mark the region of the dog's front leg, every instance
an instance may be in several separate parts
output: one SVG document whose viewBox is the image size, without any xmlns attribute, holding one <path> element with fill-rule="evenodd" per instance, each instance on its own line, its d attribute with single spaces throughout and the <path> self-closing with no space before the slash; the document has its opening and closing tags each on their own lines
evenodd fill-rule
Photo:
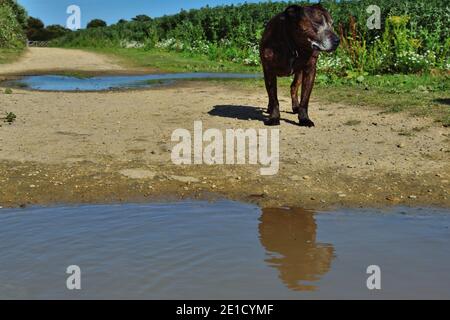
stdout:
<svg viewBox="0 0 450 320">
<path fill-rule="evenodd" d="M 271 126 L 275 126 L 280 124 L 280 118 L 279 103 L 277 95 L 277 77 L 275 74 L 268 72 L 264 72 L 266 88 L 268 93 L 269 99 L 269 105 L 268 110 L 269 114 L 269 118 L 265 121 L 265 125 Z"/>
<path fill-rule="evenodd" d="M 315 126 L 314 122 L 309 119 L 308 110 L 309 103 L 310 97 L 314 84 L 316 73 L 316 67 L 315 62 L 314 64 L 308 65 L 303 72 L 303 79 L 302 89 L 301 100 L 299 108 L 299 122 L 300 126 L 311 127 Z"/>
<path fill-rule="evenodd" d="M 298 92 L 302 82 L 302 72 L 300 71 L 301 72 L 296 72 L 293 81 L 291 85 L 291 93 L 292 105 L 292 109 L 294 114 L 298 114 L 299 110 L 299 105 L 300 105 L 299 101 Z"/>
</svg>

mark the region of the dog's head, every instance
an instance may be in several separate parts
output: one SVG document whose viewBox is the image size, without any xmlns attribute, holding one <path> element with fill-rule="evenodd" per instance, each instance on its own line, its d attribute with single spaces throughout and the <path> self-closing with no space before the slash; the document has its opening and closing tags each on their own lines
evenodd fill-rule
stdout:
<svg viewBox="0 0 450 320">
<path fill-rule="evenodd" d="M 302 7 L 297 5 L 293 5 L 288 7 L 285 12 L 289 23 L 289 27 L 291 30 L 294 37 L 294 40 L 297 44 L 308 47 L 314 50 L 330 52 L 335 51 L 339 45 L 340 41 L 339 37 L 334 31 L 332 18 L 328 11 L 320 4 L 314 4 L 316 5 Z"/>
</svg>

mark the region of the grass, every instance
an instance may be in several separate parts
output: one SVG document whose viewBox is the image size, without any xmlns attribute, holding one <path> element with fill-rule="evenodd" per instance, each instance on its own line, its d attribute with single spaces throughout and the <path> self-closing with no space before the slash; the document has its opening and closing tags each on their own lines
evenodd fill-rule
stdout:
<svg viewBox="0 0 450 320">
<path fill-rule="evenodd" d="M 408 112 L 413 116 L 430 116 L 434 118 L 445 126 L 450 126 L 450 105 L 448 101 L 450 89 L 450 76 L 446 74 L 434 75 L 428 74 L 426 75 L 398 75 L 366 76 L 362 83 L 358 83 L 344 79 L 339 79 L 330 83 L 318 83 L 315 94 L 320 100 L 334 101 L 357 106 L 374 106 L 380 108 L 384 113 Z"/>
<path fill-rule="evenodd" d="M 244 73 L 261 72 L 261 68 L 257 67 L 243 66 L 243 65 L 227 61 L 211 61 L 208 57 L 201 55 L 182 53 L 168 52 L 163 50 L 155 49 L 148 50 L 140 49 L 110 48 L 87 48 L 87 50 L 112 56 L 118 58 L 122 63 L 131 67 L 140 67 L 152 69 L 162 72 L 233 72 Z"/>
<path fill-rule="evenodd" d="M 12 62 L 20 57 L 24 50 L 15 48 L 14 49 L 0 48 L 0 64 L 3 64 Z"/>
</svg>

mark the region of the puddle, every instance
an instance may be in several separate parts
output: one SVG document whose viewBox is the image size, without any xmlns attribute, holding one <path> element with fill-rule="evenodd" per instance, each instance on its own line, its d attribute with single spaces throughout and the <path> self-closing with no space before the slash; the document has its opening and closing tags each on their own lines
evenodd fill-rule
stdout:
<svg viewBox="0 0 450 320">
<path fill-rule="evenodd" d="M 147 88 L 171 84 L 178 80 L 209 79 L 235 79 L 258 78 L 262 75 L 254 74 L 224 73 L 174 73 L 172 74 L 159 74 L 137 75 L 115 76 L 81 77 L 54 75 L 42 75 L 28 76 L 18 79 L 5 81 L 2 85 L 6 86 L 26 88 L 31 90 L 48 91 L 99 91 L 125 89 L 132 89 Z"/>
<path fill-rule="evenodd" d="M 0 209 L 0 299 L 35 299 L 40 298 L 79 299 L 107 298 L 164 299 L 263 299 L 370 298 L 450 298 L 450 211 L 445 209 L 397 208 L 382 210 L 341 210 L 334 212 L 316 213 L 299 209 L 261 209 L 257 206 L 227 201 L 213 202 L 188 202 L 160 204 L 140 204 L 14 209 Z M 81 269 L 81 291 L 66 290 L 66 267 L 77 264 Z M 369 265 L 380 265 L 382 291 L 369 291 L 366 286 L 368 276 L 365 271 Z"/>
</svg>

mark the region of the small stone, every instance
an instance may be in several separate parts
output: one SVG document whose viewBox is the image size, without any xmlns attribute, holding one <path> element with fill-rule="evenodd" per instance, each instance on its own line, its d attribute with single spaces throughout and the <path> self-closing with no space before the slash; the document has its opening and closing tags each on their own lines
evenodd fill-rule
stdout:
<svg viewBox="0 0 450 320">
<path fill-rule="evenodd" d="M 131 179 L 153 179 L 156 175 L 156 173 L 152 171 L 144 169 L 126 169 L 119 171 L 120 174 L 127 177 Z"/>
<path fill-rule="evenodd" d="M 403 148 L 406 146 L 402 143 L 398 144 L 397 143 L 397 147 L 399 148 Z"/>
<path fill-rule="evenodd" d="M 411 195 L 407 198 L 412 199 L 417 199 L 417 196 L 413 195 Z"/>
<path fill-rule="evenodd" d="M 185 183 L 195 183 L 200 182 L 200 180 L 196 178 L 192 177 L 185 176 L 181 176 L 171 175 L 170 178 L 177 181 Z"/>
<path fill-rule="evenodd" d="M 348 196 L 345 194 L 339 194 L 340 199 L 341 198 L 344 198 Z"/>
<path fill-rule="evenodd" d="M 298 176 L 298 175 L 294 175 L 290 177 L 290 180 L 295 181 L 299 181 L 303 179 Z"/>
<path fill-rule="evenodd" d="M 34 184 L 30 185 L 30 188 L 35 188 L 36 186 L 37 185 L 32 185 Z"/>
<path fill-rule="evenodd" d="M 310 176 L 306 175 L 302 177 L 304 178 L 302 179 L 306 180 L 310 180 L 312 178 Z"/>
</svg>

